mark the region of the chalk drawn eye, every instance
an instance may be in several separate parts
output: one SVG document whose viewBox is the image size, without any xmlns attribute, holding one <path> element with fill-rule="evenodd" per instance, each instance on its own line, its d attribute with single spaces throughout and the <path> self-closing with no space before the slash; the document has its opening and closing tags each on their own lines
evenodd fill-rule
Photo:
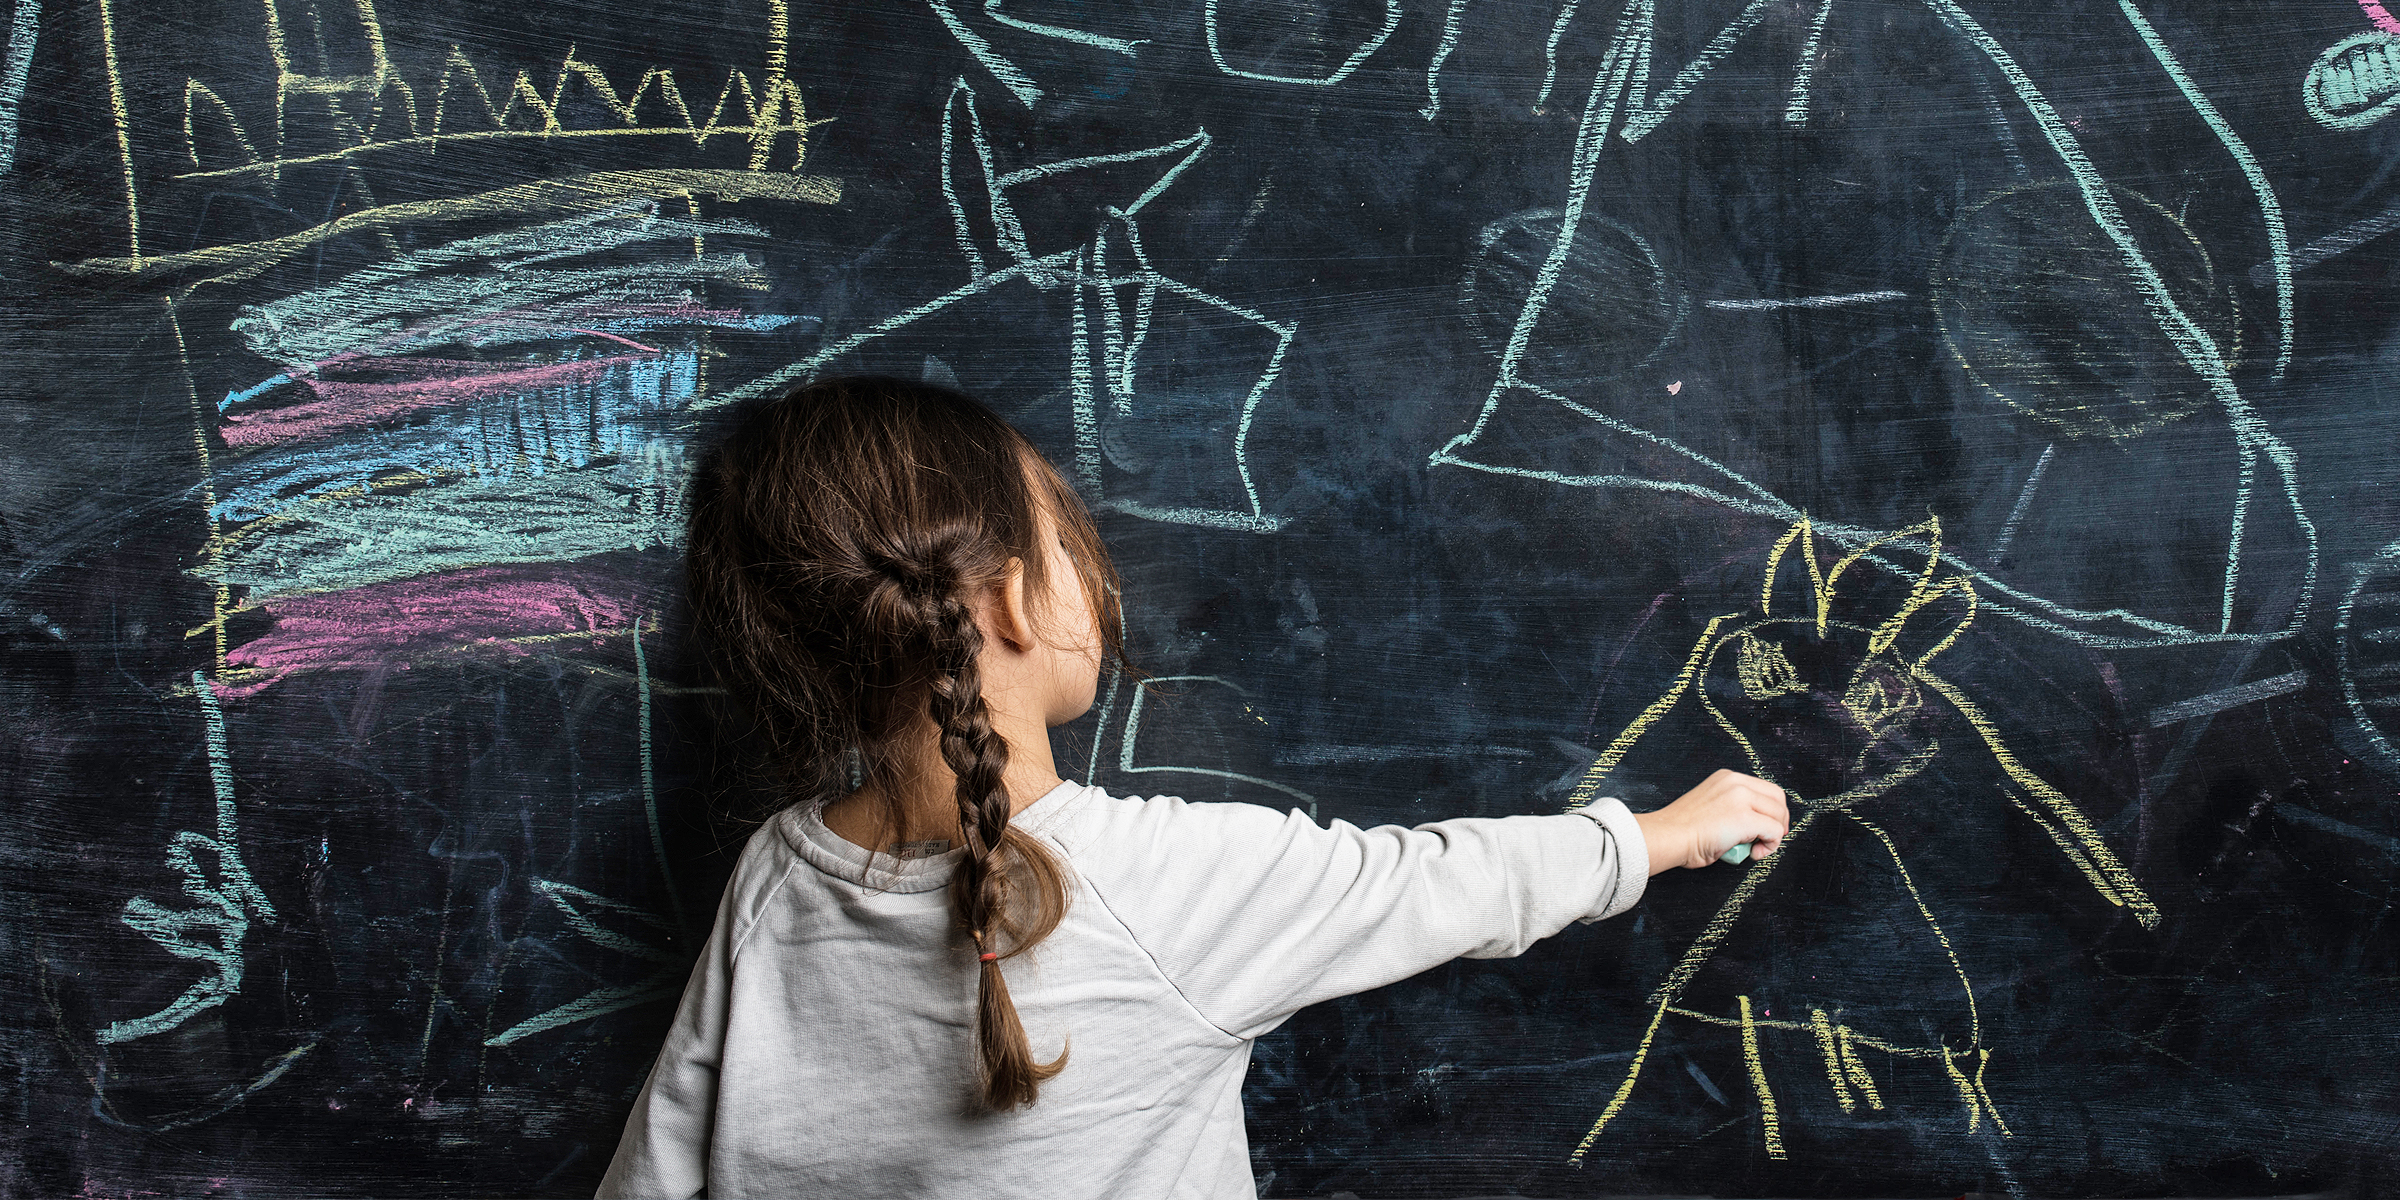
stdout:
<svg viewBox="0 0 2400 1200">
<path fill-rule="evenodd" d="M 1795 693 L 1803 690 L 1795 668 L 1780 648 L 1746 633 L 1737 634 L 1736 657 L 1737 676 L 1746 694 L 1753 699 L 1764 700 Z"/>
<path fill-rule="evenodd" d="M 1861 666 L 1843 696 L 1843 707 L 1868 731 L 1878 731 L 1913 713 L 1921 706 L 1922 700 L 1912 675 L 1889 665 L 1871 660 Z"/>
</svg>

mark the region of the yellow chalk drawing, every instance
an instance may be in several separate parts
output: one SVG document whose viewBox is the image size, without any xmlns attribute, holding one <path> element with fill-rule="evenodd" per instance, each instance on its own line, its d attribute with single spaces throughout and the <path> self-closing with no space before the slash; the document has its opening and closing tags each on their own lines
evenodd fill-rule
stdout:
<svg viewBox="0 0 2400 1200">
<path fill-rule="evenodd" d="M 64 266 L 79 274 L 109 276 L 219 272 L 180 287 L 244 279 L 326 238 L 354 234 L 376 237 L 397 253 L 392 230 L 405 224 L 574 211 L 630 195 L 839 201 L 839 181 L 802 175 L 810 130 L 832 119 L 811 116 L 790 67 L 788 0 L 764 0 L 761 60 L 750 68 L 728 67 L 713 104 L 702 113 L 672 70 L 642 67 L 629 87 L 620 89 L 601 66 L 568 47 L 547 77 L 521 68 L 497 91 L 464 49 L 454 44 L 432 78 L 411 78 L 393 59 L 374 0 L 298 3 L 290 14 L 283 0 L 265 0 L 261 36 L 274 71 L 268 91 L 272 127 L 257 131 L 244 124 L 242 97 L 223 82 L 188 78 L 182 90 L 180 161 L 191 169 L 172 178 L 215 186 L 248 180 L 278 189 L 291 168 L 329 164 L 341 170 L 329 194 L 349 191 L 365 206 L 305 231 L 261 241 L 155 257 L 142 251 L 141 115 L 129 109 L 123 78 L 153 64 L 119 63 L 119 0 L 103 0 L 102 41 L 127 209 L 128 253 Z M 727 138 L 744 147 L 741 167 L 694 167 L 594 172 L 467 195 L 380 204 L 364 164 L 397 154 L 433 158 L 446 143 L 526 139 L 657 138 L 688 138 L 695 153 Z M 316 63 L 301 65 L 285 26 L 293 20 L 314 34 Z M 329 29 L 360 50 L 343 63 L 325 49 Z"/>
<path fill-rule="evenodd" d="M 181 290 L 248 279 L 328 239 L 381 227 L 466 221 L 492 217 L 569 215 L 606 208 L 631 196 L 665 197 L 701 193 L 733 201 L 757 198 L 828 204 L 840 201 L 840 181 L 822 177 L 703 169 L 598 172 L 530 182 L 474 194 L 395 204 L 350 213 L 305 230 L 279 237 L 146 258 L 94 258 L 58 267 L 81 276 L 110 276 L 192 274 Z"/>
<path fill-rule="evenodd" d="M 1788 527 L 1769 552 L 1755 610 L 1712 616 L 1666 690 L 1641 710 L 1598 756 L 1569 801 L 1582 804 L 1603 792 L 1633 745 L 1688 699 L 1740 748 L 1749 772 L 1773 781 L 1775 773 L 1750 736 L 1724 711 L 1708 681 L 1729 676 L 1735 687 L 1722 692 L 1759 703 L 1809 693 L 1824 697 L 1825 728 L 1860 744 L 1855 755 L 1842 755 L 1844 785 L 1827 796 L 1791 795 L 1796 815 L 1778 854 L 1750 867 L 1648 998 L 1654 1010 L 1623 1079 L 1571 1157 L 1579 1162 L 1630 1102 L 1666 1018 L 1739 1029 L 1772 1157 L 1783 1158 L 1780 1123 L 1766 1080 L 1759 1030 L 1789 1030 L 1812 1039 L 1828 1085 L 1844 1113 L 1886 1107 L 1859 1047 L 1938 1065 L 1960 1098 L 1965 1132 L 2010 1131 L 1984 1081 L 1990 1059 L 1973 985 L 1963 961 L 1908 866 L 1895 837 L 1858 809 L 1916 777 L 1946 752 L 1925 727 L 1946 710 L 1975 733 L 1953 757 L 1980 749 L 2005 778 L 2004 798 L 2037 824 L 2104 901 L 2126 909 L 2146 928 L 2157 924 L 2159 910 L 2076 803 L 2025 765 L 2008 747 L 1994 721 L 1958 686 L 1932 671 L 1932 662 L 1955 646 L 1978 612 L 1977 588 L 1965 573 L 1943 575 L 1942 532 L 1937 517 L 1875 537 L 1826 565 L 1805 515 Z M 1866 1036 L 1819 1007 L 1802 1022 L 1755 1018 L 1744 995 L 1738 1020 L 1682 1007 L 1681 998 L 1782 863 L 1812 846 L 1818 826 L 1831 819 L 1871 835 L 1943 955 L 1962 995 L 1966 1045 L 1897 1043 Z M 1921 568 L 1890 572 L 1907 581 L 1906 594 L 1871 621 L 1844 620 L 1840 584 L 1853 565 L 1922 554 Z M 1853 651 L 1833 679 L 1808 680 L 1779 643 L 1828 642 Z M 1805 612 L 1778 612 L 1778 586 L 1805 588 Z"/>
<path fill-rule="evenodd" d="M 1874 1085 L 1872 1076 L 1866 1069 L 1856 1050 L 1855 1043 L 1860 1039 L 1846 1025 L 1836 1027 L 1835 1032 L 1842 1059 L 1844 1077 L 1867 1101 L 1871 1109 L 1881 1111 L 1884 1106 Z"/>
<path fill-rule="evenodd" d="M 142 259 L 139 222 L 139 208 L 129 114 L 117 49 L 114 11 L 109 0 L 99 0 L 104 65 L 108 81 L 113 124 L 119 151 L 127 207 L 129 256 L 137 268 Z"/>
<path fill-rule="evenodd" d="M 1750 997 L 1742 994 L 1739 999 L 1744 1056 L 1749 1077 L 1760 1102 L 1760 1115 L 1766 1150 L 1770 1158 L 1781 1160 L 1786 1157 L 1781 1141 L 1779 1123 L 1775 1102 L 1766 1077 L 1758 1046 L 1757 1027 L 1753 1017 Z"/>
<path fill-rule="evenodd" d="M 1827 1075 L 1838 1102 L 1845 1113 L 1855 1111 L 1855 1103 L 1850 1086 L 1844 1077 L 1845 1064 L 1842 1047 L 1823 1008 L 1814 1008 L 1811 1013 L 1811 1028 L 1816 1037 Z"/>
<path fill-rule="evenodd" d="M 368 65 L 362 72 L 336 71 L 329 62 L 314 74 L 296 69 L 284 35 L 281 7 L 271 0 L 265 6 L 265 42 L 276 69 L 273 144 L 277 157 L 250 156 L 240 164 L 204 170 L 190 127 L 194 96 L 206 96 L 246 150 L 253 142 L 215 91 L 195 79 L 186 90 L 186 154 L 196 170 L 184 178 L 260 175 L 273 179 L 287 166 L 352 158 L 399 148 L 419 148 L 431 155 L 443 142 L 516 137 L 682 135 L 701 148 L 714 138 L 730 136 L 749 142 L 749 170 L 768 170 L 783 135 L 792 134 L 787 170 L 796 172 L 805 156 L 807 131 L 824 120 L 809 120 L 799 87 L 787 77 L 789 18 L 785 0 L 767 0 L 763 67 L 756 82 L 740 68 L 731 68 L 706 120 L 696 120 L 673 71 L 646 67 L 628 93 L 619 93 L 599 66 L 567 49 L 546 93 L 526 69 L 516 72 L 498 103 L 465 50 L 453 44 L 431 87 L 431 113 L 421 112 L 417 89 L 393 63 L 373 0 L 351 0 L 342 28 L 356 31 L 368 49 Z M 334 151 L 283 159 L 292 100 L 298 96 L 323 101 L 328 121 L 353 144 Z M 595 128 L 571 128 L 560 118 L 574 84 L 617 124 Z M 444 129 L 454 105 L 469 114 L 479 107 L 488 128 Z M 645 120 L 639 111 L 647 100 L 673 119 Z M 326 14 L 311 4 L 308 22 L 314 28 L 330 23 Z M 381 136 L 385 123 L 396 117 L 399 135 Z M 351 111 L 350 102 L 366 105 L 364 113 Z"/>
</svg>

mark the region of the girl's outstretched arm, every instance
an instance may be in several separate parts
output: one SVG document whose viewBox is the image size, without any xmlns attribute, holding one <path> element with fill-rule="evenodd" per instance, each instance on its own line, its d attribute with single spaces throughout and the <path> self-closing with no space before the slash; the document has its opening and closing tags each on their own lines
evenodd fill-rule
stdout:
<svg viewBox="0 0 2400 1200">
<path fill-rule="evenodd" d="M 1641 826 L 1619 800 L 1605 799 L 1571 813 L 1452 819 L 1409 828 L 1391 825 L 1363 829 L 1339 820 L 1322 827 L 1304 814 L 1230 802 L 1195 804 L 1165 798 L 1101 800 L 1065 835 L 1083 880 L 1202 1018 L 1232 1036 L 1254 1039 L 1310 1004 L 1388 984 L 1458 957 L 1511 957 L 1574 921 L 1593 921 L 1629 909 L 1643 894 L 1651 861 Z"/>
</svg>

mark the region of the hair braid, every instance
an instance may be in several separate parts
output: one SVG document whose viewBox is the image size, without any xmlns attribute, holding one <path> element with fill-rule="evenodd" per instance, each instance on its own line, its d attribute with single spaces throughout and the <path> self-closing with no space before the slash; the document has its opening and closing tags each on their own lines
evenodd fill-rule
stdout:
<svg viewBox="0 0 2400 1200">
<path fill-rule="evenodd" d="M 695 628 L 728 728 L 763 754 L 774 807 L 844 803 L 854 789 L 868 791 L 884 828 L 907 824 L 898 786 L 921 765 L 929 722 L 943 763 L 956 775 L 958 819 L 967 854 L 951 880 L 951 918 L 976 942 L 980 974 L 976 1051 L 978 1107 L 999 1111 L 1027 1104 L 1065 1062 L 1035 1063 L 998 963 L 1028 951 L 1055 929 L 1067 907 L 1067 869 L 1046 842 L 1010 825 L 1009 748 L 986 703 L 978 665 L 984 642 L 974 603 L 1022 563 L 1028 596 L 1046 595 L 1050 530 L 1064 543 L 1108 653 L 1122 663 L 1122 614 L 1105 545 L 1077 493 L 1023 436 L 969 396 L 916 381 L 864 377 L 819 380 L 753 401 L 729 435 L 699 460 L 690 489 L 685 553 Z"/>
<path fill-rule="evenodd" d="M 1039 1085 L 1064 1070 L 1066 1051 L 1046 1065 L 1035 1060 L 998 962 L 1035 942 L 1058 922 L 1060 909 L 1046 898 L 1063 894 L 1061 873 L 1045 846 L 1010 826 L 1011 800 L 1003 780 L 1009 757 L 1008 743 L 994 731 L 982 692 L 978 662 L 984 639 L 972 608 L 955 594 L 944 594 L 929 606 L 927 627 L 939 644 L 937 659 L 948 666 L 931 684 L 928 712 L 938 727 L 941 755 L 957 778 L 956 793 L 966 857 L 949 884 L 952 910 L 971 937 L 979 958 L 977 1037 L 983 1105 L 1001 1112 L 1035 1102 Z M 1035 876 L 1039 910 L 1028 924 L 1016 911 L 1013 871 L 1020 866 Z"/>
</svg>

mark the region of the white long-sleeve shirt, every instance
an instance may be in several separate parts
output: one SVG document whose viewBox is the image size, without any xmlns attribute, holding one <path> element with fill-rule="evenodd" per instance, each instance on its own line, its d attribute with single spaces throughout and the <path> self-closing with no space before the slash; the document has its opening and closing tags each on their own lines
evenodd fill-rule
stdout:
<svg viewBox="0 0 2400 1200">
<path fill-rule="evenodd" d="M 1070 869 L 1070 906 L 1052 935 L 1002 967 L 1037 1060 L 1072 1053 L 1032 1106 L 1004 1114 L 971 1114 L 977 961 L 950 913 L 945 884 L 964 851 L 906 860 L 869 852 L 833 834 L 814 811 L 792 810 L 765 824 L 748 842 L 662 1048 L 598 1194 L 602 1197 L 1165 1197 L 1255 1198 L 1240 1095 L 1252 1043 L 1304 1006 L 1398 981 L 1457 957 L 1511 957 L 1574 921 L 1594 921 L 1631 908 L 1647 885 L 1647 849 L 1633 815 L 1613 798 L 1567 814 L 1472 818 L 1366 829 L 1246 804 L 1122 798 L 1067 781 L 1019 812 L 1011 823 L 1048 841 Z"/>
</svg>

